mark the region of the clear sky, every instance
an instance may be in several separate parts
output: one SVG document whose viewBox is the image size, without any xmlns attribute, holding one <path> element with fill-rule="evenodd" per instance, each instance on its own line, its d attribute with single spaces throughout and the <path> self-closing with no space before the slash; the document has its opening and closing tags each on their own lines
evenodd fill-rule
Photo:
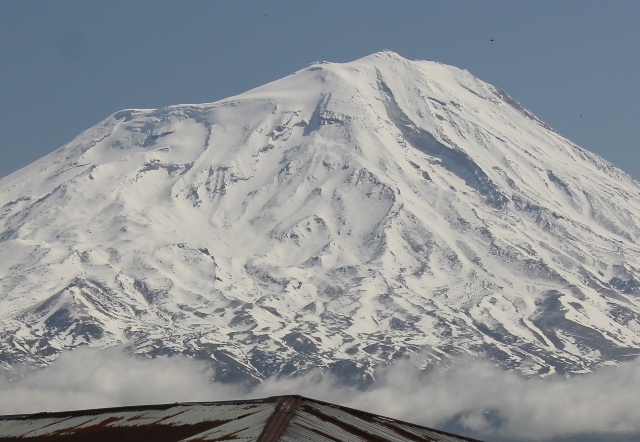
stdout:
<svg viewBox="0 0 640 442">
<path fill-rule="evenodd" d="M 152 108 L 175 104 L 210 102 L 233 95 L 292 73 L 317 60 L 345 62 L 388 48 L 409 59 L 434 60 L 461 67 L 512 95 L 560 133 L 640 179 L 640 1 L 543 0 L 539 1 L 301 1 L 118 1 L 58 0 L 54 1 L 0 0 L 0 178 L 56 149 L 113 112 L 126 108 Z"/>
</svg>

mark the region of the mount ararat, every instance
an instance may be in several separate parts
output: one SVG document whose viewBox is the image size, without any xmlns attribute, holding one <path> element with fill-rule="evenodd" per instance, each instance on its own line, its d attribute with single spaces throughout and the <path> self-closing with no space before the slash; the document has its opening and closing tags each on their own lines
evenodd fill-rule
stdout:
<svg viewBox="0 0 640 442">
<path fill-rule="evenodd" d="M 640 351 L 640 183 L 609 163 L 563 138 L 507 94 L 460 69 L 433 62 L 409 61 L 388 50 L 350 63 L 316 63 L 285 78 L 216 103 L 118 112 L 51 154 L 0 181 L 0 362 L 5 368 L 23 363 L 45 367 L 62 351 L 83 345 L 106 347 L 123 344 L 133 353 L 149 355 L 183 354 L 215 363 L 219 380 L 259 379 L 326 368 L 355 383 L 368 382 L 374 366 L 422 353 L 426 363 L 462 353 L 481 355 L 525 374 L 576 373 L 634 358 Z"/>
</svg>

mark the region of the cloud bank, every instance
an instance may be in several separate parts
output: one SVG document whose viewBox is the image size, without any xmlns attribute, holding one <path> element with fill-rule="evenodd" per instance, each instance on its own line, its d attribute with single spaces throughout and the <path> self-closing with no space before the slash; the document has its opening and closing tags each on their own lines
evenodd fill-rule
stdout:
<svg viewBox="0 0 640 442">
<path fill-rule="evenodd" d="M 150 359 L 127 356 L 117 348 L 103 350 L 82 348 L 61 355 L 50 367 L 40 370 L 16 369 L 0 379 L 0 414 L 10 414 L 131 405 L 193 401 L 215 401 L 287 394 L 299 394 L 433 427 L 454 424 L 458 432 L 490 440 L 516 441 L 552 440 L 564 437 L 601 434 L 601 438 L 588 440 L 610 440 L 617 435 L 640 439 L 640 361 L 625 363 L 615 367 L 605 367 L 592 374 L 570 378 L 554 376 L 544 379 L 526 379 L 513 372 L 506 372 L 486 362 L 460 358 L 452 365 L 437 367 L 427 372 L 418 370 L 413 360 L 405 361 L 377 371 L 375 384 L 366 391 L 340 385 L 336 378 L 318 372 L 295 378 L 271 379 L 249 390 L 244 386 L 211 382 L 214 373 L 205 362 L 191 360 L 185 357 L 169 357 Z"/>
</svg>

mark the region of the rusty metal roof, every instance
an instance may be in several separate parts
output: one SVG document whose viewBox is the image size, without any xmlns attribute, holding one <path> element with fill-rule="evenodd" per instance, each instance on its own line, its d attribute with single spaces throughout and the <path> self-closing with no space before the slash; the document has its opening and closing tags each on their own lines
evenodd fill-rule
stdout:
<svg viewBox="0 0 640 442">
<path fill-rule="evenodd" d="M 55 442 L 109 441 L 128 442 L 144 440 L 153 440 L 159 442 L 198 441 L 246 441 L 265 442 L 316 441 L 320 442 L 407 441 L 457 442 L 475 440 L 341 406 L 299 396 L 279 396 L 271 398 L 242 401 L 174 404 L 103 409 L 7 416 L 0 416 L 0 442 L 22 440 Z"/>
</svg>

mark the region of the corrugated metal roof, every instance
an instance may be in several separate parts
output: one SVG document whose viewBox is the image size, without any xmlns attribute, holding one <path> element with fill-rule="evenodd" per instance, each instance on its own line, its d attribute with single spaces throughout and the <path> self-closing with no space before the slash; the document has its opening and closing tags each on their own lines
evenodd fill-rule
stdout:
<svg viewBox="0 0 640 442">
<path fill-rule="evenodd" d="M 10 416 L 0 417 L 0 441 L 5 442 L 19 437 L 34 442 L 42 440 L 51 441 L 107 441 L 112 440 L 122 442 L 148 440 L 172 442 L 189 440 L 194 441 L 206 440 L 211 441 L 241 440 L 255 441 L 275 410 L 276 403 L 264 401 L 250 401 L 237 403 L 205 403 L 179 404 L 151 407 L 139 407 L 55 413 L 45 413 L 23 416 Z"/>
<path fill-rule="evenodd" d="M 316 441 L 320 442 L 335 441 L 353 442 L 371 441 L 408 442 L 421 441 L 458 442 L 475 440 L 337 405 L 297 396 L 281 396 L 245 401 L 198 403 L 184 403 L 150 406 L 130 407 L 10 416 L 0 416 L 0 442 L 5 442 L 26 439 L 31 442 L 48 441 L 74 442 L 89 441 L 99 442 L 108 441 L 129 442 L 144 440 L 153 440 L 157 442 L 200 441 L 223 441 L 227 440 L 265 442 Z"/>
<path fill-rule="evenodd" d="M 305 440 L 323 442 L 340 441 L 348 442 L 377 441 L 400 442 L 428 441 L 451 442 L 473 441 L 475 440 L 416 425 L 411 424 L 349 408 L 307 399 L 303 399 L 297 408 L 286 430 L 279 440 L 283 442 L 288 442 Z"/>
</svg>

